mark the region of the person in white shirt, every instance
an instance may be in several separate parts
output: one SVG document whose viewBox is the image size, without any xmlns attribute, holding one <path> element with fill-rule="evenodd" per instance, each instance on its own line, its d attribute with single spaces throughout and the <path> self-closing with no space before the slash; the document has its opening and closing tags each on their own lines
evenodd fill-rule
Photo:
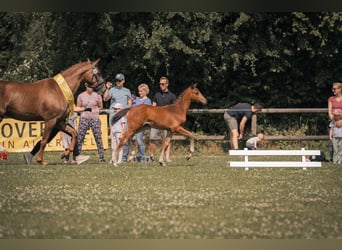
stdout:
<svg viewBox="0 0 342 250">
<path fill-rule="evenodd" d="M 260 148 L 258 146 L 258 142 L 265 140 L 264 139 L 264 134 L 262 133 L 258 133 L 257 136 L 249 138 L 246 142 L 246 147 L 251 150 L 255 150 Z"/>
</svg>

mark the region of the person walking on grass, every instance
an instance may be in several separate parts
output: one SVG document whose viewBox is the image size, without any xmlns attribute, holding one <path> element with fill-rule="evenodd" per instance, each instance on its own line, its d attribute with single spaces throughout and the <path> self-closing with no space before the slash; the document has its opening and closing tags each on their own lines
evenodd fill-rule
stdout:
<svg viewBox="0 0 342 250">
<path fill-rule="evenodd" d="M 93 91 L 93 88 L 86 84 L 86 90 L 79 95 L 77 99 L 77 107 L 82 107 L 88 110 L 82 113 L 81 114 L 78 129 L 78 134 L 77 138 L 78 146 L 78 151 L 81 152 L 83 142 L 87 131 L 90 129 L 92 130 L 97 147 L 99 159 L 100 162 L 105 162 L 104 155 L 104 149 L 102 140 L 101 123 L 99 112 L 103 107 L 102 96 Z"/>
</svg>

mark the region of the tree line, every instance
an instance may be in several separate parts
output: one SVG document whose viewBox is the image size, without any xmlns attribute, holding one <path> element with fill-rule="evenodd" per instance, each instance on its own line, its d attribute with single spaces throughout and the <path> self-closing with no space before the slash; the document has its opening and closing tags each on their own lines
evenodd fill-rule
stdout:
<svg viewBox="0 0 342 250">
<path fill-rule="evenodd" d="M 177 95 L 193 82 L 197 82 L 200 89 L 209 101 L 207 108 L 224 108 L 241 101 L 261 103 L 265 107 L 327 107 L 327 99 L 331 94 L 331 84 L 335 81 L 342 81 L 342 66 L 340 52 L 342 45 L 342 12 L 259 12 L 254 13 L 236 12 L 95 12 L 1 12 L 0 17 L 0 79 L 29 82 L 54 75 L 74 64 L 87 59 L 101 58 L 100 69 L 106 79 L 113 80 L 116 73 L 121 72 L 126 76 L 126 86 L 135 92 L 139 83 L 146 82 L 151 88 L 150 98 L 159 88 L 159 77 L 166 74 L 170 79 L 170 89 Z M 209 122 L 201 123 L 201 129 L 207 131 L 221 123 L 223 117 L 213 117 Z M 193 126 L 205 117 L 190 121 Z"/>
</svg>

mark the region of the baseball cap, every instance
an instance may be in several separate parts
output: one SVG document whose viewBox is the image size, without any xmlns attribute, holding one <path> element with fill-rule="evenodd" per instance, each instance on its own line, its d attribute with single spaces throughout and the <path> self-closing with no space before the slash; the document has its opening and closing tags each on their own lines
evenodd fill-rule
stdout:
<svg viewBox="0 0 342 250">
<path fill-rule="evenodd" d="M 121 81 L 126 79 L 125 78 L 123 74 L 122 73 L 118 73 L 117 75 L 116 73 L 115 80 Z"/>
<path fill-rule="evenodd" d="M 115 109 L 121 109 L 122 108 L 122 104 L 120 103 L 115 103 L 113 107 Z"/>
</svg>

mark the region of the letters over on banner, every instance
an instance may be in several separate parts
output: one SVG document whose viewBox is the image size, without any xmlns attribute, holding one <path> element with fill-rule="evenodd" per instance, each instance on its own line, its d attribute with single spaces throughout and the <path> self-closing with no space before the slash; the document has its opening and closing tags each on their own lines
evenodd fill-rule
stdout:
<svg viewBox="0 0 342 250">
<path fill-rule="evenodd" d="M 20 121 L 9 118 L 5 118 L 0 124 L 0 144 L 5 148 L 7 152 L 27 152 L 31 151 L 34 145 L 40 140 L 41 140 L 44 127 L 44 121 Z M 105 149 L 108 149 L 108 119 L 106 114 L 100 115 L 102 136 L 103 145 Z M 87 133 L 83 143 L 82 150 L 92 150 L 97 149 L 95 140 L 92 132 L 90 128 Z M 56 134 L 58 135 L 46 146 L 46 151 L 62 151 L 63 147 L 61 138 L 60 134 Z"/>
</svg>

